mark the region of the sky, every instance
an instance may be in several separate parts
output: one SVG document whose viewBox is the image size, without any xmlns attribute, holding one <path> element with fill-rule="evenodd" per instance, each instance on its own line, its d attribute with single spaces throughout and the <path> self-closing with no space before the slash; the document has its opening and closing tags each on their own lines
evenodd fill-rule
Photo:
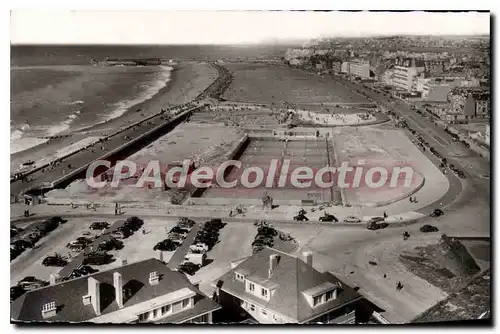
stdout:
<svg viewBox="0 0 500 334">
<path fill-rule="evenodd" d="M 425 35 L 454 35 L 489 34 L 490 26 L 490 14 L 473 12 L 463 13 L 395 12 L 336 12 L 246 11 L 80 11 L 58 10 L 16 10 L 11 12 L 10 33 L 12 44 L 219 44 L 256 43 L 265 41 L 294 39 L 299 40 L 323 37 L 354 37 L 380 35 L 412 34 Z"/>
</svg>

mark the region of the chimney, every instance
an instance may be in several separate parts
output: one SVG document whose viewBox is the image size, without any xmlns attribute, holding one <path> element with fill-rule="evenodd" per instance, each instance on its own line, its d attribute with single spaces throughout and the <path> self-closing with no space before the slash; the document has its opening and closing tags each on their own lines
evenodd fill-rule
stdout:
<svg viewBox="0 0 500 334">
<path fill-rule="evenodd" d="M 271 254 L 269 258 L 269 279 L 272 275 L 272 274 L 277 266 L 278 265 L 279 257 L 277 254 Z"/>
<path fill-rule="evenodd" d="M 312 267 L 313 265 L 313 253 L 309 251 L 305 251 L 302 253 L 303 257 L 303 261 L 308 265 Z"/>
<path fill-rule="evenodd" d="M 56 283 L 56 281 L 58 277 L 58 275 L 54 273 L 51 273 L 49 276 L 49 281 L 50 285 L 55 285 Z"/>
<path fill-rule="evenodd" d="M 123 292 L 122 275 L 118 272 L 114 272 L 113 275 L 113 283 L 115 290 L 115 297 L 118 307 L 121 308 L 123 307 Z"/>
<path fill-rule="evenodd" d="M 158 260 L 162 262 L 164 262 L 163 257 L 163 251 L 159 250 L 157 252 L 158 256 Z"/>
<path fill-rule="evenodd" d="M 96 315 L 100 315 L 101 314 L 100 305 L 100 282 L 95 279 L 96 278 L 90 277 L 88 279 L 88 296 L 90 296 L 90 301 L 93 307 L 96 314 Z"/>
<path fill-rule="evenodd" d="M 159 277 L 157 272 L 155 271 L 153 272 L 151 272 L 149 276 L 149 281 L 150 285 L 155 285 L 159 283 Z"/>
</svg>

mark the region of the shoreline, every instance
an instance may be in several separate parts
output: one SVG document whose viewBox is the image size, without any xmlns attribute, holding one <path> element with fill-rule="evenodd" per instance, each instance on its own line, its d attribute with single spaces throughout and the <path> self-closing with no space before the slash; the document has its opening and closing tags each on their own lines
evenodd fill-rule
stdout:
<svg viewBox="0 0 500 334">
<path fill-rule="evenodd" d="M 49 156 L 55 156 L 58 150 L 62 150 L 83 138 L 91 136 L 96 137 L 106 137 L 118 132 L 123 129 L 150 117 L 160 112 L 162 108 L 166 109 L 178 106 L 192 100 L 202 92 L 217 78 L 216 70 L 208 64 L 187 61 L 178 63 L 171 72 L 169 79 L 166 85 L 150 98 L 144 101 L 129 107 L 125 113 L 118 117 L 88 128 L 87 130 L 80 130 L 73 133 L 67 137 L 53 139 L 20 152 L 10 155 L 11 174 L 18 168 L 20 164 L 28 160 L 40 160 Z M 210 80 L 212 75 L 206 75 L 206 71 L 211 71 L 213 75 L 214 80 Z M 183 93 L 186 85 L 190 85 L 187 92 Z M 140 113 L 136 112 L 137 109 L 142 109 Z M 205 65 L 205 69 L 199 67 Z"/>
</svg>

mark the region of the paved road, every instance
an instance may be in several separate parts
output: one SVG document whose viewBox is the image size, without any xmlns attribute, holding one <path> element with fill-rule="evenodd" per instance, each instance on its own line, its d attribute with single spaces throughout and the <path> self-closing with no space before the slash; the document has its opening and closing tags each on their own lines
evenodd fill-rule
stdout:
<svg viewBox="0 0 500 334">
<path fill-rule="evenodd" d="M 167 265 L 170 269 L 176 269 L 178 265 L 182 263 L 184 260 L 184 258 L 187 253 L 189 248 L 193 243 L 198 231 L 199 231 L 200 227 L 197 223 L 189 232 L 186 237 L 183 241 L 181 245 L 177 248 L 175 252 L 172 256 Z"/>
<path fill-rule="evenodd" d="M 18 195 L 22 192 L 41 184 L 53 182 L 80 167 L 89 164 L 93 161 L 102 157 L 112 150 L 117 148 L 151 130 L 158 126 L 169 122 L 164 115 L 159 114 L 146 121 L 143 121 L 117 135 L 111 137 L 106 141 L 94 145 L 93 149 L 83 150 L 63 160 L 63 162 L 49 171 L 39 170 L 30 175 L 33 180 L 28 183 L 19 180 L 11 183 L 10 187 L 11 195 Z M 129 139 L 124 139 L 126 135 Z M 69 164 L 72 168 L 67 168 Z"/>
<path fill-rule="evenodd" d="M 490 182 L 489 178 L 490 172 L 490 166 L 489 162 L 472 151 L 465 148 L 462 143 L 458 143 L 453 141 L 451 136 L 438 126 L 424 117 L 411 110 L 408 104 L 400 100 L 395 100 L 394 103 L 390 102 L 387 97 L 362 86 L 345 80 L 346 79 L 340 79 L 345 84 L 353 89 L 361 90 L 381 105 L 395 112 L 400 116 L 405 118 L 409 126 L 415 130 L 450 163 L 460 167 L 468 175 L 468 180 L 472 179 L 474 187 L 479 187 L 482 191 L 477 191 L 477 195 L 486 201 L 490 201 Z"/>
</svg>

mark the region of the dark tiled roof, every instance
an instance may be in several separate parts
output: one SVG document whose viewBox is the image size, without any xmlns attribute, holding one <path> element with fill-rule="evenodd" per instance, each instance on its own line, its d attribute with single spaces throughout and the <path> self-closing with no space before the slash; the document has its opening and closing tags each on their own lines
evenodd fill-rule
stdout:
<svg viewBox="0 0 500 334">
<path fill-rule="evenodd" d="M 297 257 L 269 248 L 264 248 L 219 278 L 223 281 L 222 290 L 233 295 L 250 301 L 267 308 L 270 312 L 274 311 L 295 320 L 300 323 L 323 313 L 360 298 L 362 296 L 330 273 L 321 273 Z M 266 280 L 277 287 L 269 302 L 253 295 L 245 292 L 245 283 L 235 280 L 235 272 L 242 272 L 249 273 L 245 276 L 252 282 L 252 277 L 257 277 L 261 280 Z M 302 292 L 325 283 L 330 282 L 340 287 L 335 299 L 313 308 L 309 304 Z M 279 263 L 269 279 L 268 276 L 269 258 L 273 253 L 280 256 Z"/>
<path fill-rule="evenodd" d="M 118 271 L 122 276 L 123 287 L 131 286 L 136 292 L 128 299 L 124 299 L 123 308 L 129 307 L 142 302 L 177 291 L 183 288 L 188 288 L 196 293 L 194 309 L 201 314 L 219 306 L 210 299 L 210 303 L 201 302 L 208 298 L 189 282 L 184 274 L 171 270 L 162 262 L 156 259 L 149 259 L 143 261 L 76 279 L 34 290 L 26 293 L 11 304 L 11 319 L 22 321 L 48 321 L 85 322 L 97 316 L 92 306 L 83 304 L 82 297 L 88 294 L 88 277 L 92 277 L 100 282 L 101 316 L 119 310 L 118 306 L 114 298 L 113 273 Z M 46 320 L 43 319 L 41 311 L 43 305 L 54 301 L 59 310 L 56 315 Z M 149 285 L 149 274 L 155 270 L 161 278 L 159 283 L 155 285 Z M 173 316 L 178 322 L 184 312 Z"/>
</svg>

